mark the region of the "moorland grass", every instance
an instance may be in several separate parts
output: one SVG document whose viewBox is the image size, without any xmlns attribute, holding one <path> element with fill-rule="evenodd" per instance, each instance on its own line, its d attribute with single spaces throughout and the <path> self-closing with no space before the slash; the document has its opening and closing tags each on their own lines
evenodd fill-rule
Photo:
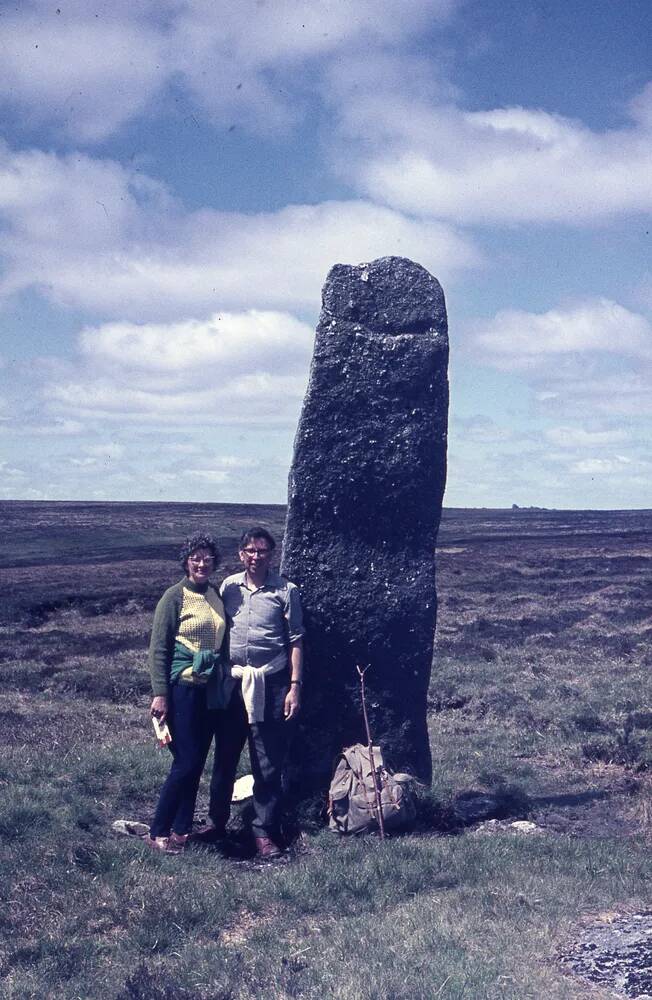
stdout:
<svg viewBox="0 0 652 1000">
<path fill-rule="evenodd" d="M 616 543 L 594 518 L 598 539 L 577 539 L 578 520 L 546 518 L 544 545 L 531 518 L 461 519 L 439 565 L 440 629 L 428 704 L 434 775 L 432 788 L 420 790 L 420 817 L 414 834 L 381 842 L 374 838 L 343 842 L 313 824 L 305 830 L 290 861 L 261 866 L 231 861 L 207 849 L 167 858 L 111 833 L 110 822 L 119 816 L 147 821 L 169 761 L 154 745 L 147 718 L 148 687 L 145 652 L 153 600 L 177 568 L 150 558 L 151 578 L 126 557 L 137 543 L 146 562 L 158 530 L 173 533 L 187 512 L 202 522 L 203 510 L 151 512 L 136 504 L 120 528 L 100 535 L 113 561 L 94 568 L 88 593 L 78 600 L 79 564 L 62 562 L 73 534 L 61 533 L 45 578 L 14 528 L 16 621 L 2 628 L 1 683 L 6 696 L 0 714 L 5 746 L 0 761 L 0 993 L 9 1000 L 53 996 L 67 1000 L 236 1000 L 329 997 L 357 1000 L 441 997 L 445 1000 L 575 1000 L 608 996 L 562 974 L 556 955 L 584 920 L 612 910 L 633 911 L 650 907 L 652 693 L 647 646 L 644 575 L 650 559 L 619 557 Z M 489 792 L 500 806 L 500 821 L 466 828 L 455 816 L 455 800 L 468 791 Z M 93 532 L 107 512 L 81 507 L 71 557 L 89 551 Z M 527 836 L 509 825 L 522 817 L 538 821 L 540 830 Z M 49 535 L 42 524 L 28 540 L 38 558 Z M 235 540 L 239 527 L 235 512 L 228 527 Z M 552 535 L 564 530 L 567 552 Z M 206 811 L 205 782 L 198 812 Z"/>
<path fill-rule="evenodd" d="M 555 949 L 581 914 L 637 900 L 650 866 L 643 843 L 593 842 L 537 836 L 526 839 L 509 832 L 497 836 L 425 837 L 339 842 L 326 832 L 310 838 L 309 851 L 290 864 L 259 868 L 239 867 L 204 849 L 177 859 L 150 854 L 139 844 L 74 829 L 72 811 L 53 811 L 49 796 L 41 802 L 51 821 L 40 833 L 32 826 L 16 835 L 13 870 L 3 864 L 2 889 L 9 909 L 4 925 L 12 934 L 3 958 L 3 976 L 7 998 L 42 996 L 44 982 L 60 998 L 126 996 L 136 968 L 153 989 L 175 983 L 174 996 L 299 997 L 337 996 L 354 999 L 383 997 L 566 998 L 580 996 L 554 968 Z"/>
<path fill-rule="evenodd" d="M 43 725 L 41 745 L 18 742 L 2 758 L 0 774 L 5 803 L 0 822 L 1 891 L 6 938 L 0 971 L 7 998 L 42 997 L 44 982 L 59 997 L 150 997 L 223 998 L 336 996 L 349 1000 L 420 997 L 569 1000 L 586 994 L 562 975 L 555 964 L 556 951 L 584 914 L 645 904 L 651 869 L 647 837 L 586 839 L 542 833 L 519 837 L 511 828 L 444 835 L 422 819 L 416 834 L 381 843 L 374 838 L 342 842 L 326 831 L 304 836 L 302 849 L 291 863 L 260 867 L 236 864 L 207 849 L 172 858 L 152 854 L 136 841 L 118 839 L 109 832 L 110 820 L 123 814 L 146 820 L 167 766 L 167 756 L 153 748 L 136 706 L 127 711 L 92 699 L 81 717 L 79 700 L 61 705 L 60 730 L 68 738 L 53 745 L 56 717 Z M 469 697 L 462 707 L 433 712 L 431 735 L 435 765 L 435 785 L 424 796 L 439 809 L 462 789 L 519 786 L 522 807 L 511 816 L 528 815 L 528 801 L 550 789 L 551 774 L 540 762 L 553 759 L 552 792 L 585 789 L 597 780 L 583 751 L 586 710 L 617 721 L 628 711 L 627 672 L 610 663 L 609 703 L 596 703 L 598 659 L 578 687 L 577 672 L 567 661 L 547 663 L 548 697 L 531 700 L 533 716 L 522 717 L 522 692 L 538 681 L 528 665 L 505 658 L 498 672 L 483 659 L 445 665 L 432 682 L 431 699 L 438 701 L 438 684 Z M 49 695 L 28 695 L 46 707 Z M 568 702 L 569 676 L 577 696 Z M 77 732 L 67 727 L 77 711 Z"/>
<path fill-rule="evenodd" d="M 532 662 L 522 657 L 505 655 L 490 663 L 443 658 L 431 688 L 437 701 L 440 686 L 455 692 L 463 706 L 457 711 L 438 711 L 429 716 L 432 745 L 444 755 L 434 758 L 436 781 L 472 784 L 525 782 L 527 794 L 537 794 L 537 782 L 546 778 L 536 763 L 543 755 L 551 756 L 567 768 L 567 778 L 571 781 L 583 759 L 630 765 L 636 771 L 648 771 L 652 765 L 652 744 L 649 719 L 637 706 L 650 704 L 652 688 L 648 666 L 599 655 L 563 657 L 558 654 Z"/>
</svg>

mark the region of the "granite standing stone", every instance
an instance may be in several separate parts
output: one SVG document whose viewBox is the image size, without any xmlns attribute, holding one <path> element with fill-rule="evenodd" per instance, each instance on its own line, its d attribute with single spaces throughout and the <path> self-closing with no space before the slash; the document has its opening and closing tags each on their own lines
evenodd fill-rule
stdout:
<svg viewBox="0 0 652 1000">
<path fill-rule="evenodd" d="M 426 706 L 436 620 L 435 547 L 446 475 L 448 338 L 444 294 L 438 281 L 419 265 L 402 257 L 386 257 L 359 266 L 335 265 L 324 286 L 309 383 L 298 428 L 289 480 L 289 504 L 281 571 L 301 588 L 307 630 L 304 705 L 291 759 L 291 778 L 308 788 L 324 785 L 338 750 L 357 741 L 365 742 L 356 664 L 371 664 L 366 676 L 372 733 L 393 769 L 406 770 L 427 781 L 431 779 L 431 760 L 426 723 Z"/>
</svg>

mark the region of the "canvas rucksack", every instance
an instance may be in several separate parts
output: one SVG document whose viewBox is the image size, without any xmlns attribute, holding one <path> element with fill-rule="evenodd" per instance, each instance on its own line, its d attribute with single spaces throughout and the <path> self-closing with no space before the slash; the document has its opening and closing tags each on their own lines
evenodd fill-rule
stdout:
<svg viewBox="0 0 652 1000">
<path fill-rule="evenodd" d="M 374 775 L 370 759 L 369 747 L 358 744 L 343 750 L 337 760 L 329 792 L 329 825 L 331 829 L 341 833 L 355 834 L 378 829 L 377 808 Z M 373 756 L 380 793 L 383 822 L 386 830 L 407 829 L 415 819 L 416 809 L 411 777 L 405 774 L 393 775 L 385 768 L 380 747 L 373 747 Z"/>
</svg>

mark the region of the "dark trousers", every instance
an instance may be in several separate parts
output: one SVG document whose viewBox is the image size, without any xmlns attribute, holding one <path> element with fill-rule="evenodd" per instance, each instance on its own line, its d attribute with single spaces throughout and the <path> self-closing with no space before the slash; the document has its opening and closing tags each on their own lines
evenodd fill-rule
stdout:
<svg viewBox="0 0 652 1000">
<path fill-rule="evenodd" d="M 200 779 L 215 730 L 217 712 L 208 709 L 206 703 L 206 688 L 198 684 L 190 684 L 180 681 L 170 687 L 168 698 L 168 723 L 172 737 L 170 748 L 173 758 L 169 774 L 162 787 L 150 832 L 151 837 L 168 836 L 172 831 L 182 835 L 191 832 L 195 806 Z"/>
<path fill-rule="evenodd" d="M 209 816 L 217 829 L 223 829 L 228 820 L 235 776 L 242 749 L 248 740 L 252 775 L 254 780 L 253 791 L 254 818 L 252 828 L 253 836 L 279 839 L 280 833 L 282 802 L 282 771 L 288 743 L 289 725 L 283 720 L 273 720 L 249 724 L 239 687 L 234 691 L 226 710 L 217 712 L 218 719 L 215 729 L 215 755 L 210 790 Z"/>
</svg>

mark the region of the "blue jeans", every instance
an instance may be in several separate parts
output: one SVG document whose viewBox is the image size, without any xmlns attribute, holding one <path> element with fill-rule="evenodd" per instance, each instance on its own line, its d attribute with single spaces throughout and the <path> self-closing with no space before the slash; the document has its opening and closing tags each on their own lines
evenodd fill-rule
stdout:
<svg viewBox="0 0 652 1000">
<path fill-rule="evenodd" d="M 171 831 L 181 835 L 191 832 L 198 787 L 212 739 L 215 733 L 216 712 L 206 708 L 206 686 L 180 681 L 170 687 L 168 697 L 168 723 L 172 737 L 170 748 L 173 758 L 169 774 L 161 790 L 150 832 L 151 837 L 169 836 Z"/>
</svg>

